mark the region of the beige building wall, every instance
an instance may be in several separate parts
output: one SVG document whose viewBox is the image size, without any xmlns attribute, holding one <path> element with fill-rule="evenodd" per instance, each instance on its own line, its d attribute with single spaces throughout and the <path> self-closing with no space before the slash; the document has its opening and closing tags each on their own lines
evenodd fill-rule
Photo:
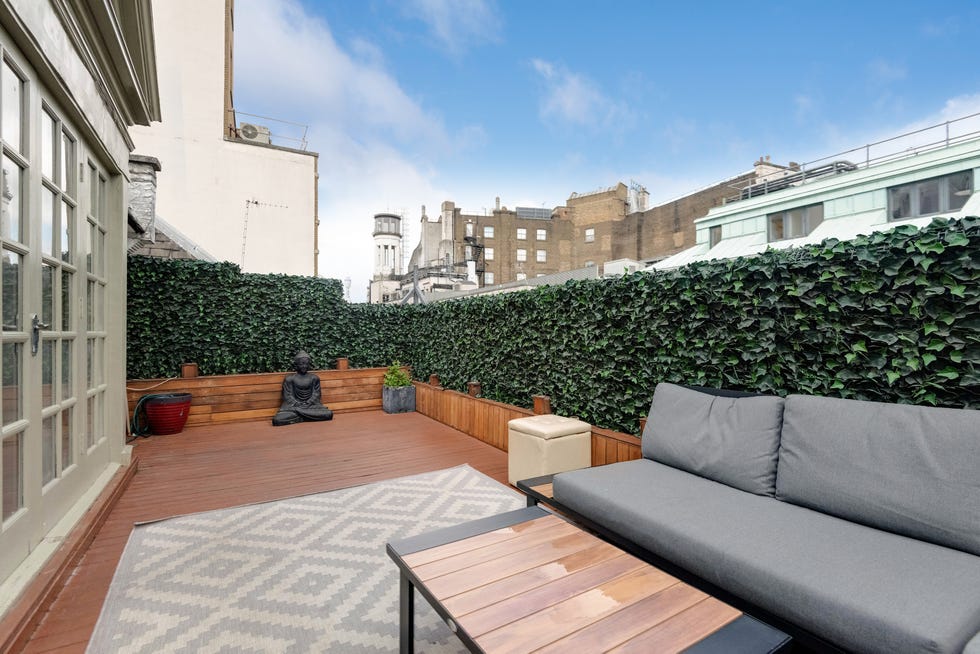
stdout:
<svg viewBox="0 0 980 654">
<path fill-rule="evenodd" d="M 240 141 L 229 130 L 231 63 L 225 61 L 231 50 L 227 42 L 233 8 L 222 2 L 191 0 L 153 0 L 162 118 L 162 123 L 132 130 L 137 154 L 154 156 L 161 161 L 156 209 L 157 213 L 220 260 L 241 264 L 244 272 L 315 275 L 316 256 L 316 153 Z"/>
</svg>

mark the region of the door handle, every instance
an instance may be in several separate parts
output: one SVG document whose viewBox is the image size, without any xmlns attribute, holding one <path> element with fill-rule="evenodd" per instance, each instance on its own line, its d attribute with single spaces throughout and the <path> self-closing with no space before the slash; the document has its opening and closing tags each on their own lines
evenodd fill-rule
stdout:
<svg viewBox="0 0 980 654">
<path fill-rule="evenodd" d="M 38 350 L 39 340 L 39 334 L 41 329 L 48 329 L 51 325 L 41 322 L 37 314 L 34 314 L 32 320 L 31 351 L 32 356 L 36 356 Z"/>
</svg>

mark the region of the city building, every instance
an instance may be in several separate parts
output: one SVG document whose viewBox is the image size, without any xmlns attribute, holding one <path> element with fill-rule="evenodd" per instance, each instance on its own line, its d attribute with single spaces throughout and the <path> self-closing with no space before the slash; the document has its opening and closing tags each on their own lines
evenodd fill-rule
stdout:
<svg viewBox="0 0 980 654">
<path fill-rule="evenodd" d="M 675 267 L 696 261 L 754 255 L 770 248 L 784 248 L 831 239 L 845 240 L 906 224 L 925 226 L 936 216 L 951 217 L 980 214 L 980 199 L 975 192 L 980 166 L 980 113 L 891 138 L 872 145 L 775 172 L 741 188 L 723 205 L 711 209 L 694 223 L 696 244 L 654 264 L 655 269 Z"/>
<path fill-rule="evenodd" d="M 138 154 L 155 157 L 161 164 L 157 182 L 156 213 L 194 245 L 218 259 L 238 263 L 245 272 L 314 275 L 318 274 L 317 153 L 306 151 L 305 128 L 267 118 L 243 114 L 235 108 L 233 88 L 234 0 L 203 2 L 195 0 L 152 0 L 158 52 L 162 123 L 133 129 Z M 149 254 L 163 250 L 152 240 L 135 253 Z"/>
<path fill-rule="evenodd" d="M 149 0 L 109 2 L 6 0 L 0 10 L 0 138 L 3 150 L 0 219 L 0 284 L 2 399 L 0 406 L 0 615 L 19 596 L 121 467 L 129 465 L 130 447 L 126 445 L 126 270 L 130 153 L 135 149 L 130 127 L 160 120 L 152 10 Z"/>
<path fill-rule="evenodd" d="M 572 193 L 565 204 L 554 208 L 502 207 L 498 197 L 492 210 L 481 214 L 465 213 L 451 201 L 443 202 L 440 213 L 430 218 L 423 209 L 419 243 L 402 271 L 378 269 L 383 246 L 379 241 L 379 226 L 375 223 L 375 275 L 369 294 L 370 302 L 401 302 L 412 289 L 421 289 L 421 293 L 457 292 L 500 285 L 521 288 L 510 283 L 593 267 L 601 274 L 624 274 L 676 253 L 695 244 L 694 220 L 721 203 L 741 184 L 757 182 L 786 169 L 763 159 L 756 163 L 754 169 L 660 205 L 649 207 L 648 189 L 635 182 L 584 193 Z M 399 219 L 399 244 L 402 233 Z"/>
</svg>

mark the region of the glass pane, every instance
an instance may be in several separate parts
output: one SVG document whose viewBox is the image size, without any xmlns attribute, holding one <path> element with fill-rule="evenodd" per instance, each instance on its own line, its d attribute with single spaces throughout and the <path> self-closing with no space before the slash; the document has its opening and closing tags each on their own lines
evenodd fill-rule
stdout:
<svg viewBox="0 0 980 654">
<path fill-rule="evenodd" d="M 96 217 L 101 224 L 105 225 L 106 193 L 106 179 L 100 175 L 98 182 L 98 212 L 96 213 Z"/>
<path fill-rule="evenodd" d="M 0 305 L 2 305 L 2 322 L 4 331 L 19 331 L 21 327 L 20 279 L 21 263 L 21 256 L 9 250 L 2 250 L 2 271 L 0 275 L 2 279 L 2 297 L 0 297 Z"/>
<path fill-rule="evenodd" d="M 87 388 L 94 388 L 94 369 L 95 339 L 91 338 L 87 340 L 86 356 L 87 368 L 87 373 L 86 377 L 87 381 Z"/>
<path fill-rule="evenodd" d="M 86 315 L 86 327 L 88 331 L 94 331 L 95 327 L 95 292 L 96 282 L 90 280 L 87 284 L 87 291 L 86 302 L 87 306 Z"/>
<path fill-rule="evenodd" d="M 95 250 L 96 264 L 95 273 L 100 277 L 105 277 L 105 252 L 106 232 L 100 229 L 97 232 L 98 239 Z"/>
<path fill-rule="evenodd" d="M 55 341 L 49 339 L 43 341 L 41 346 L 42 362 L 42 386 L 41 390 L 42 398 L 42 406 L 47 407 L 55 404 L 55 384 L 54 365 Z"/>
<path fill-rule="evenodd" d="M 823 222 L 824 210 L 823 204 L 814 205 L 807 208 L 807 214 L 806 218 L 808 234 L 813 232 L 813 230 Z"/>
<path fill-rule="evenodd" d="M 74 460 L 72 442 L 72 408 L 66 408 L 61 413 L 61 421 L 62 425 L 61 438 L 61 452 L 62 470 L 64 470 L 73 464 Z"/>
<path fill-rule="evenodd" d="M 47 264 L 42 264 L 41 271 L 42 290 L 41 307 L 41 322 L 49 327 L 42 327 L 42 329 L 50 329 L 54 324 L 53 320 L 54 310 L 54 271 L 53 267 Z"/>
<path fill-rule="evenodd" d="M 72 173 L 74 170 L 74 142 L 65 134 L 62 135 L 61 172 L 59 181 L 62 189 L 71 196 L 75 196 L 75 179 Z"/>
<path fill-rule="evenodd" d="M 53 416 L 42 420 L 42 486 L 53 480 L 57 475 L 55 417 Z"/>
<path fill-rule="evenodd" d="M 18 343 L 3 343 L 0 358 L 0 364 L 2 364 L 2 419 L 4 426 L 22 418 L 22 404 L 21 371 L 22 345 Z"/>
<path fill-rule="evenodd" d="M 94 216 L 98 215 L 98 187 L 97 183 L 98 175 L 95 168 L 89 163 L 89 177 L 88 175 L 90 194 L 90 215 Z"/>
<path fill-rule="evenodd" d="M 21 132 L 23 97 L 23 83 L 17 74 L 5 60 L 3 64 L 2 77 L 2 89 L 0 97 L 2 104 L 2 137 L 6 144 L 18 152 L 22 152 Z"/>
<path fill-rule="evenodd" d="M 66 271 L 62 271 L 61 304 L 61 310 L 62 322 L 61 329 L 64 331 L 72 331 L 71 314 L 72 278 L 72 273 Z"/>
<path fill-rule="evenodd" d="M 94 272 L 95 254 L 94 250 L 96 242 L 98 229 L 95 224 L 89 222 L 89 235 L 86 244 L 86 267 L 88 272 Z"/>
<path fill-rule="evenodd" d="M 782 240 L 784 237 L 784 214 L 782 213 L 771 215 L 769 219 L 769 241 L 775 241 Z"/>
<path fill-rule="evenodd" d="M 948 187 L 949 191 L 948 200 L 948 206 L 950 211 L 956 211 L 962 208 L 973 193 L 972 171 L 966 171 L 966 172 L 955 174 L 948 177 Z"/>
<path fill-rule="evenodd" d="M 898 219 L 911 217 L 911 191 L 910 187 L 896 187 L 889 190 L 889 207 L 891 219 Z"/>
<path fill-rule="evenodd" d="M 56 181 L 54 175 L 56 156 L 55 146 L 56 123 L 46 111 L 42 111 L 41 116 L 41 168 L 42 174 L 50 180 Z"/>
<path fill-rule="evenodd" d="M 85 260 L 87 269 L 91 270 L 91 250 L 90 239 L 89 239 L 91 230 L 86 222 L 82 220 L 82 227 L 76 234 L 78 241 L 77 248 Z"/>
<path fill-rule="evenodd" d="M 2 479 L 2 520 L 6 521 L 23 506 L 23 457 L 24 453 L 23 440 L 23 432 L 4 439 L 0 459 L 2 459 L 2 471 L 0 471 L 0 479 Z"/>
<path fill-rule="evenodd" d="M 62 399 L 63 400 L 71 398 L 74 394 L 72 388 L 72 341 L 68 340 L 62 341 L 61 356 Z"/>
<path fill-rule="evenodd" d="M 71 240 L 73 209 L 71 205 L 64 201 L 61 206 L 61 210 L 58 219 L 60 226 L 60 240 L 61 260 L 67 262 L 71 262 Z"/>
<path fill-rule="evenodd" d="M 95 341 L 94 364 L 95 374 L 95 384 L 99 385 L 103 384 L 105 380 L 104 369 L 104 358 L 103 354 L 104 350 L 104 338 L 97 338 Z"/>
<path fill-rule="evenodd" d="M 918 186 L 919 204 L 919 208 L 918 215 L 925 215 L 940 212 L 939 201 L 939 180 L 930 180 L 928 181 L 920 182 Z"/>
<path fill-rule="evenodd" d="M 58 200 L 54 193 L 45 188 L 42 190 L 41 207 L 41 225 L 42 233 L 41 244 L 43 253 L 50 256 L 55 252 L 54 243 L 55 231 L 56 231 L 54 214 L 55 206 Z"/>
<path fill-rule="evenodd" d="M 87 405 L 87 430 L 85 442 L 88 449 L 95 444 L 95 404 L 96 406 L 95 396 L 93 396 L 88 398 Z"/>
<path fill-rule="evenodd" d="M 0 237 L 11 240 L 21 241 L 21 216 L 20 207 L 21 185 L 21 170 L 15 162 L 5 155 L 2 159 L 2 196 L 0 196 Z"/>
</svg>

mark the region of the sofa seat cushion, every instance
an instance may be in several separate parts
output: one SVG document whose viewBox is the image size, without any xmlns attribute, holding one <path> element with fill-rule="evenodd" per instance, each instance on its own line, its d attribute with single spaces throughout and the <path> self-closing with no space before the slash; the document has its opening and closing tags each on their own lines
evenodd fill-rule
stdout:
<svg viewBox="0 0 980 654">
<path fill-rule="evenodd" d="M 799 395 L 791 395 L 786 399 L 775 497 L 845 519 L 980 555 L 980 411 L 916 406 Z"/>
<path fill-rule="evenodd" d="M 775 494 L 777 459 L 784 399 L 773 396 L 737 396 L 716 394 L 709 389 L 701 391 L 669 383 L 659 383 L 656 388 L 642 439 L 643 457 L 752 493 L 771 496 Z"/>
<path fill-rule="evenodd" d="M 554 497 L 564 505 L 713 584 L 846 649 L 862 652 L 959 652 L 980 630 L 980 557 L 860 525 L 767 497 L 751 494 L 645 459 L 563 473 L 554 477 Z"/>
</svg>

